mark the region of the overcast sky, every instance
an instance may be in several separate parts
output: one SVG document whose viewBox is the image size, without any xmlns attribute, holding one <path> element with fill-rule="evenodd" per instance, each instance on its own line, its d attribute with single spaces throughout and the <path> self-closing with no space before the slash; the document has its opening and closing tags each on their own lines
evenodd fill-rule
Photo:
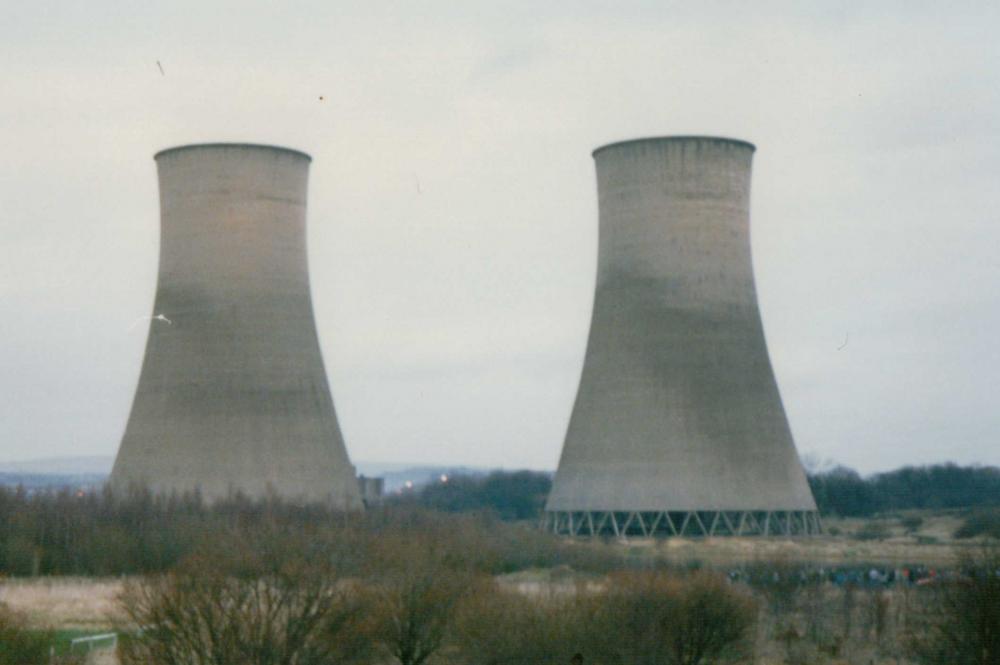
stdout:
<svg viewBox="0 0 1000 665">
<path fill-rule="evenodd" d="M 153 300 L 158 253 L 158 203 L 153 152 L 191 142 L 243 141 L 288 145 L 313 155 L 308 218 L 312 288 L 319 332 L 341 425 L 353 460 L 555 468 L 579 379 L 595 281 L 597 212 L 591 149 L 606 142 L 640 136 L 698 133 L 736 137 L 756 143 L 751 218 L 757 286 L 770 353 L 800 454 L 872 471 L 929 462 L 1000 463 L 1000 47 L 997 3 L 809 3 L 693 3 L 643 2 L 172 3 L 95 2 L 7 3 L 0 26 L 0 460 L 115 453 L 125 425 L 141 363 Z"/>
</svg>

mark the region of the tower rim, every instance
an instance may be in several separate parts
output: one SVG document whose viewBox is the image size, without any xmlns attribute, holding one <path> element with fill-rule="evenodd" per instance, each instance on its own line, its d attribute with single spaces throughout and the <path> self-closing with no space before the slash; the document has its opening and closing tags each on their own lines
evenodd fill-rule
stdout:
<svg viewBox="0 0 1000 665">
<path fill-rule="evenodd" d="M 228 148 L 251 149 L 289 153 L 304 158 L 311 163 L 312 158 L 309 154 L 299 150 L 287 147 L 270 144 L 264 144 L 248 142 L 208 142 L 206 143 L 199 143 L 183 144 L 162 149 L 157 152 L 153 155 L 153 159 L 157 160 L 164 155 L 176 152 L 194 149 L 207 148 Z"/>
<path fill-rule="evenodd" d="M 695 135 L 666 135 L 639 137 L 630 139 L 626 139 L 603 144 L 596 148 L 591 153 L 592 157 L 596 157 L 598 153 L 610 149 L 636 143 L 655 143 L 679 141 L 695 141 L 699 140 L 726 143 L 738 145 L 748 148 L 754 153 L 757 147 L 752 143 L 745 140 L 721 136 L 705 135 Z"/>
</svg>

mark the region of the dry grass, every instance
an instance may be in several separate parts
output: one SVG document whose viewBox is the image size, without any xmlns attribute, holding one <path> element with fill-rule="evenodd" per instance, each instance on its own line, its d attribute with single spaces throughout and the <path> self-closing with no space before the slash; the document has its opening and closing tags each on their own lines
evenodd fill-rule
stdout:
<svg viewBox="0 0 1000 665">
<path fill-rule="evenodd" d="M 922 512 L 923 522 L 915 532 L 908 534 L 902 524 L 905 514 L 879 518 L 889 531 L 887 539 L 862 541 L 850 537 L 871 520 L 859 519 L 826 519 L 826 530 L 836 530 L 840 535 L 805 539 L 761 538 L 675 538 L 659 540 L 633 538 L 604 545 L 596 542 L 578 541 L 581 547 L 612 547 L 628 558 L 662 557 L 679 564 L 698 562 L 721 567 L 749 562 L 774 560 L 810 562 L 821 565 L 882 564 L 900 566 L 910 564 L 947 567 L 954 564 L 961 551 L 975 545 L 974 541 L 953 541 L 951 535 L 961 520 L 959 516 L 947 513 L 931 514 Z M 103 629 L 111 624 L 115 596 L 123 586 L 121 579 L 61 578 L 15 579 L 0 582 L 0 601 L 27 615 L 34 626 L 62 629 Z M 579 580 L 567 567 L 557 567 L 544 571 L 526 571 L 502 577 L 502 584 L 530 593 L 557 588 L 574 589 Z"/>
<path fill-rule="evenodd" d="M 6 580 L 0 583 L 0 602 L 25 615 L 32 627 L 62 630 L 102 630 L 111 625 L 116 617 L 115 598 L 122 588 L 122 579 L 66 578 L 68 577 Z"/>
<path fill-rule="evenodd" d="M 7 581 L 0 585 L 0 600 L 27 614 L 34 626 L 61 629 L 77 629 L 101 632 L 111 625 L 115 599 L 122 587 L 121 579 L 48 578 L 44 579 Z M 909 661 L 876 653 L 868 641 L 864 620 L 869 594 L 859 593 L 856 599 L 853 639 L 857 644 L 850 653 L 838 656 L 818 655 L 812 646 L 802 641 L 792 646 L 792 650 L 806 650 L 789 660 L 788 645 L 775 639 L 772 619 L 763 617 L 753 662 L 760 665 L 796 662 L 806 662 L 828 665 L 864 662 L 879 665 L 891 663 L 902 665 Z M 501 576 L 498 580 L 502 586 L 533 596 L 559 596 L 573 593 L 582 588 L 601 587 L 605 582 L 604 577 L 579 574 L 565 568 L 559 568 L 527 571 Z M 842 632 L 843 591 L 827 586 L 812 608 L 799 608 L 795 616 L 804 640 L 806 615 L 822 614 L 824 632 Z M 727 553 L 736 553 L 746 546 L 758 558 L 765 556 L 760 552 L 780 550 L 786 541 L 765 541 L 758 539 L 725 543 L 716 541 L 687 542 L 675 541 L 657 543 L 650 547 L 669 547 L 682 552 L 692 548 L 700 552 L 725 545 Z M 901 618 L 906 614 L 902 605 L 907 591 L 890 591 L 892 616 Z M 97 650 L 89 662 L 114 663 L 114 654 Z M 927 554 L 923 547 L 911 555 Z"/>
<path fill-rule="evenodd" d="M 918 563 L 930 567 L 951 567 L 963 551 L 976 547 L 975 541 L 954 541 L 952 534 L 962 520 L 957 513 L 904 513 L 869 519 L 826 519 L 825 527 L 837 534 L 805 539 L 772 538 L 640 539 L 606 542 L 581 540 L 574 543 L 581 548 L 609 549 L 634 562 L 661 557 L 679 565 L 698 563 L 722 568 L 748 563 L 773 561 L 810 563 L 822 566 L 877 564 L 899 567 Z M 0 580 L 0 602 L 27 616 L 31 627 L 102 632 L 121 619 L 116 613 L 116 597 L 124 586 L 121 578 L 39 578 Z M 787 643 L 776 640 L 773 634 L 761 634 L 754 662 L 760 665 L 795 662 L 833 663 L 907 663 L 904 659 L 887 658 L 855 633 L 854 640 L 860 644 L 851 654 L 818 654 L 806 643 L 792 644 L 793 649 L 807 649 L 802 654 L 791 654 Z M 605 583 L 602 575 L 579 573 L 564 565 L 551 568 L 524 571 L 498 577 L 501 586 L 531 596 L 572 594 L 582 588 L 598 588 Z M 831 624 L 826 630 L 839 631 L 838 617 L 843 608 L 842 592 L 828 588 L 809 613 L 821 612 Z M 874 521 L 878 523 L 885 538 L 861 541 L 853 536 Z M 907 597 L 902 591 L 892 591 L 890 609 L 899 622 L 905 614 L 903 603 Z M 918 527 L 907 529 L 904 520 L 915 515 L 921 517 Z M 113 655 L 103 650 L 93 655 L 111 664 Z M 865 610 L 858 607 L 859 623 Z M 857 599 L 863 606 L 866 595 Z M 890 642 L 900 639 L 895 634 Z"/>
<path fill-rule="evenodd" d="M 933 567 L 947 567 L 955 564 L 961 552 L 976 545 L 971 541 L 955 541 L 951 536 L 961 522 L 961 516 L 951 513 L 907 512 L 872 518 L 824 519 L 825 530 L 838 534 L 807 538 L 682 538 L 654 539 L 632 538 L 617 543 L 628 555 L 640 558 L 656 556 L 679 564 L 700 563 L 715 566 L 737 565 L 746 562 L 775 560 L 804 562 L 827 566 L 863 564 L 877 564 L 897 566 L 920 564 Z M 886 538 L 874 540 L 860 540 L 854 536 L 873 521 L 884 527 Z M 915 531 L 908 532 L 902 521 L 909 515 L 919 515 L 923 521 Z"/>
<path fill-rule="evenodd" d="M 754 561 L 774 560 L 808 562 L 820 565 L 847 565 L 873 563 L 895 565 L 919 563 L 930 566 L 950 566 L 957 560 L 955 544 L 949 543 L 920 544 L 914 538 L 893 538 L 875 541 L 858 541 L 835 537 L 822 537 L 809 539 L 745 538 L 672 539 L 659 541 L 630 539 L 628 547 L 649 548 L 658 555 L 677 563 L 701 562 L 711 565 L 725 566 Z"/>
</svg>

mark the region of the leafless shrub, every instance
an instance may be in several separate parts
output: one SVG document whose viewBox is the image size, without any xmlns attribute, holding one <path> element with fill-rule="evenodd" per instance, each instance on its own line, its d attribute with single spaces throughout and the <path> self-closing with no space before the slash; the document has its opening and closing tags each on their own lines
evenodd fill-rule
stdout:
<svg viewBox="0 0 1000 665">
<path fill-rule="evenodd" d="M 865 541 L 876 540 L 883 540 L 892 536 L 891 531 L 887 525 L 882 521 L 874 520 L 870 520 L 860 529 L 854 533 L 854 537 L 859 540 Z"/>
<path fill-rule="evenodd" d="M 699 572 L 682 577 L 658 573 L 632 573 L 612 575 L 603 590 L 579 589 L 576 595 L 526 598 L 491 589 L 463 604 L 456 630 L 461 662 L 477 665 L 495 665 L 569 662 L 578 653 L 586 663 L 601 665 L 692 665 L 738 661 L 746 656 L 757 609 L 750 598 L 717 576 Z"/>
<path fill-rule="evenodd" d="M 960 576 L 941 584 L 929 609 L 917 624 L 910 641 L 911 654 L 919 662 L 931 665 L 943 664 L 958 665 L 1000 665 L 1000 547 L 995 543 L 987 543 L 977 551 L 963 554 Z"/>
<path fill-rule="evenodd" d="M 854 626 L 854 616 L 857 603 L 857 587 L 853 584 L 845 584 L 842 589 L 842 596 L 840 604 L 840 608 L 842 637 L 844 643 L 848 644 L 852 643 L 852 634 Z"/>
<path fill-rule="evenodd" d="M 177 571 L 128 584 L 120 599 L 123 612 L 131 625 L 125 627 L 126 637 L 119 644 L 119 656 L 123 665 L 217 665 L 240 663 L 255 665 L 303 665 L 356 662 L 366 656 L 368 640 L 363 602 L 354 587 L 341 578 L 337 569 L 321 556 L 312 556 L 305 538 L 288 540 L 285 536 L 252 543 L 224 538 L 226 553 L 201 554 L 185 561 Z"/>
<path fill-rule="evenodd" d="M 495 584 L 489 583 L 481 585 L 464 599 L 456 617 L 454 639 L 460 662 L 470 665 L 532 665 L 536 663 L 569 663 L 574 654 L 587 651 L 589 620 L 593 615 L 593 600 L 584 595 L 552 596 L 530 596 L 497 588 Z"/>
<path fill-rule="evenodd" d="M 701 663 L 738 661 L 746 656 L 752 627 L 756 618 L 756 608 L 750 597 L 738 591 L 721 577 L 705 572 L 695 572 L 684 578 L 661 573 L 645 574 L 630 573 L 612 576 L 607 597 L 601 605 L 600 623 L 607 625 L 605 635 L 616 635 L 617 639 L 603 641 L 603 651 L 608 664 L 660 665 L 697 665 Z"/>
<path fill-rule="evenodd" d="M 375 644 L 402 665 L 422 665 L 445 645 L 459 602 L 472 588 L 476 580 L 471 568 L 450 555 L 454 553 L 430 536 L 401 537 L 386 533 L 372 554 L 373 573 L 366 582 L 371 586 Z"/>
<path fill-rule="evenodd" d="M 900 522 L 907 534 L 912 534 L 918 531 L 923 526 L 924 522 L 923 517 L 915 515 L 909 515 L 901 518 Z"/>
<path fill-rule="evenodd" d="M 789 615 L 794 612 L 799 601 L 801 592 L 809 583 L 806 566 L 798 562 L 781 559 L 766 561 L 757 561 L 746 568 L 746 580 L 765 600 L 772 615 L 780 617 Z"/>
<path fill-rule="evenodd" d="M 866 622 L 869 636 L 874 642 L 877 647 L 882 645 L 885 639 L 889 621 L 890 597 L 883 589 L 879 588 L 868 593 L 866 611 Z"/>
</svg>

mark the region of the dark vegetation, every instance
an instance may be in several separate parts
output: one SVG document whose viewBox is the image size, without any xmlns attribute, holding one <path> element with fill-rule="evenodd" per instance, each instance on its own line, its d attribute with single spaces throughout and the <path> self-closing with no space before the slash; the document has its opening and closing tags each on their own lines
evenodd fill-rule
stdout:
<svg viewBox="0 0 1000 665">
<path fill-rule="evenodd" d="M 278 525 L 332 541 L 340 539 L 356 543 L 356 551 L 362 556 L 369 541 L 394 530 L 437 533 L 442 541 L 462 541 L 455 555 L 474 561 L 475 570 L 491 574 L 566 564 L 580 571 L 605 572 L 627 565 L 659 565 L 647 558 L 626 563 L 627 552 L 593 543 L 557 539 L 535 528 L 550 481 L 546 474 L 519 471 L 472 478 L 460 476 L 427 487 L 359 515 L 342 515 L 317 506 L 301 506 L 279 501 L 249 501 L 238 497 L 206 508 L 196 497 L 154 497 L 140 490 L 119 498 L 105 492 L 40 491 L 0 488 L 0 574 L 20 576 L 43 575 L 115 575 L 168 571 L 204 544 L 225 533 L 252 533 L 266 526 Z M 848 515 L 906 508 L 910 497 L 921 496 L 921 505 L 951 505 L 961 500 L 983 507 L 971 509 L 957 537 L 1000 536 L 1000 510 L 988 508 L 995 501 L 997 469 L 944 466 L 903 470 L 866 479 L 842 469 L 811 477 L 818 502 L 825 511 Z M 887 535 L 883 524 L 872 522 L 856 536 L 877 540 Z M 904 517 L 906 530 L 920 529 L 920 517 Z M 970 478 L 971 490 L 954 489 Z"/>
<path fill-rule="evenodd" d="M 809 475 L 809 482 L 821 513 L 848 517 L 869 516 L 880 512 L 913 509 L 949 509 L 1000 506 L 1000 469 L 993 467 L 963 466 L 944 464 L 921 467 L 908 467 L 863 478 L 854 470 L 843 467 Z"/>
<path fill-rule="evenodd" d="M 934 510 L 1000 507 L 1000 469 L 995 467 L 963 466 L 943 464 L 920 467 L 907 467 L 866 477 L 851 469 L 842 466 L 809 475 L 809 482 L 821 513 L 847 517 L 863 517 L 889 511 L 924 509 Z M 444 483 L 433 483 L 399 497 L 395 501 L 423 506 L 430 509 L 448 512 L 489 511 L 504 520 L 536 520 L 541 517 L 546 497 L 551 487 L 551 477 L 548 473 L 521 471 L 517 472 L 495 472 L 487 476 L 454 475 Z"/>
<path fill-rule="evenodd" d="M 50 639 L 47 634 L 27 631 L 23 618 L 0 606 L 0 665 L 15 665 L 39 663 L 44 663 L 48 661 Z"/>
<path fill-rule="evenodd" d="M 957 576 L 937 589 L 914 626 L 913 635 L 909 643 L 911 655 L 919 662 L 929 665 L 1000 665 L 1000 551 L 995 543 L 985 543 L 981 548 L 964 553 Z"/>
<path fill-rule="evenodd" d="M 0 665 L 73 665 L 83 662 L 81 658 L 65 653 L 65 646 L 57 651 L 53 646 L 57 641 L 55 632 L 29 629 L 25 618 L 11 611 L 0 603 Z"/>
<path fill-rule="evenodd" d="M 956 531 L 954 535 L 957 538 L 962 539 L 985 536 L 995 539 L 1000 539 L 1000 510 L 996 509 L 992 510 L 981 509 L 974 511 L 966 517 L 961 525 Z"/>
<path fill-rule="evenodd" d="M 506 663 L 567 662 L 580 653 L 586 665 L 660 665 L 741 662 L 827 663 L 916 658 L 923 662 L 996 663 L 994 636 L 1000 634 L 1000 559 L 970 559 L 959 569 L 917 578 L 864 566 L 841 570 L 764 559 L 726 572 L 676 566 L 658 554 L 596 542 L 555 538 L 536 529 L 533 520 L 505 521 L 493 505 L 479 512 L 440 512 L 408 500 L 354 515 L 275 501 L 254 502 L 236 498 L 207 508 L 193 497 L 166 499 L 135 491 L 132 495 L 0 492 L 0 574 L 130 575 L 121 599 L 120 658 L 125 665 L 365 663 L 502 665 Z M 0 614 L 0 649 L 17 649 L 16 659 L 3 662 L 35 663 L 53 635 L 26 630 L 18 618 Z M 957 652 L 956 642 L 975 644 L 976 656 L 939 660 Z M 532 569 L 547 569 L 507 578 L 501 574 Z M 911 519 L 904 527 L 918 529 L 921 522 Z"/>
<path fill-rule="evenodd" d="M 268 530 L 281 529 L 292 537 L 300 533 L 318 543 L 350 548 L 340 563 L 352 575 L 372 554 L 372 549 L 390 534 L 405 538 L 423 533 L 440 541 L 450 557 L 465 561 L 477 571 L 492 574 L 564 564 L 582 571 L 605 571 L 619 567 L 623 553 L 596 544 L 562 540 L 538 530 L 533 522 L 515 523 L 501 521 L 493 512 L 451 514 L 431 511 L 418 505 L 391 505 L 357 514 L 336 513 L 319 506 L 301 506 L 279 501 L 251 501 L 237 498 L 207 507 L 194 497 L 162 498 L 139 490 L 121 498 L 108 493 L 41 492 L 31 493 L 0 488 L 0 576 L 77 575 L 99 576 L 163 572 L 174 568 L 188 557 L 228 535 L 252 538 Z"/>
<path fill-rule="evenodd" d="M 550 474 L 541 472 L 525 471 L 508 472 L 498 471 L 485 476 L 453 475 L 444 482 L 437 482 L 426 485 L 414 492 L 405 494 L 394 501 L 419 505 L 430 509 L 449 512 L 489 511 L 505 521 L 540 519 L 551 484 Z"/>
</svg>

